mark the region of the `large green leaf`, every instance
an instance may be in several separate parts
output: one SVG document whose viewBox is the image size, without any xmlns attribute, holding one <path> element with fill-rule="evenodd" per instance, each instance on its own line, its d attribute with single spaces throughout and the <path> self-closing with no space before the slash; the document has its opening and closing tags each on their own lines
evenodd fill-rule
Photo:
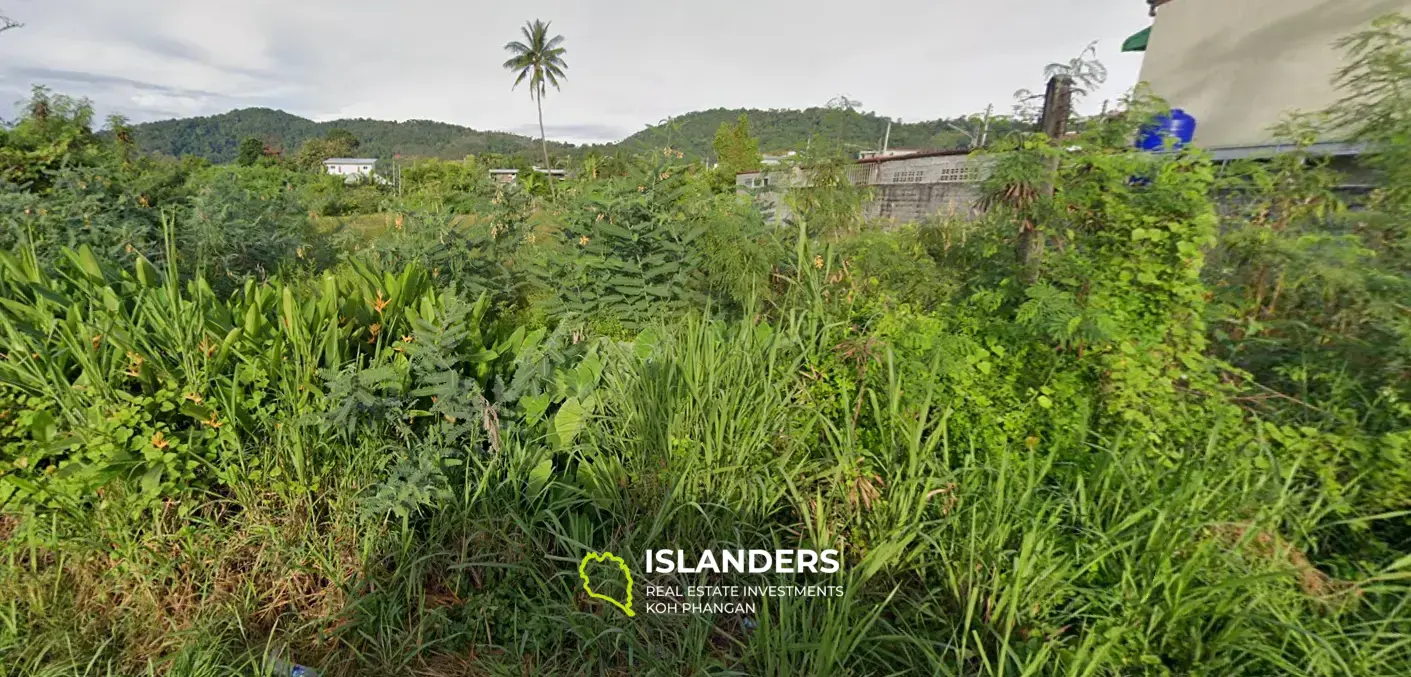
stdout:
<svg viewBox="0 0 1411 677">
<path fill-rule="evenodd" d="M 559 448 L 566 448 L 571 445 L 584 426 L 589 412 L 575 396 L 564 401 L 554 418 L 552 436 L 554 444 Z"/>
</svg>

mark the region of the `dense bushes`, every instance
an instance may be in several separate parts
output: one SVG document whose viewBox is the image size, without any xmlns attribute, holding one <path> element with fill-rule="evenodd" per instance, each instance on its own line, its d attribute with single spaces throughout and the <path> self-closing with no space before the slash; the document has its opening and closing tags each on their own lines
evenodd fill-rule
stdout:
<svg viewBox="0 0 1411 677">
<path fill-rule="evenodd" d="M 489 306 L 435 290 L 425 269 L 383 275 L 361 266 L 309 285 L 251 284 L 226 303 L 194 284 L 183 289 L 151 268 L 106 272 L 80 254 L 53 279 L 11 270 L 8 296 L 34 308 L 25 326 L 7 324 L 8 345 L 40 356 L 6 364 L 17 424 L 7 431 L 12 506 L 105 514 L 97 524 L 27 518 L 14 534 L 19 566 L 0 571 L 20 611 L 2 645 L 25 661 L 44 646 L 49 666 L 97 659 L 119 670 L 151 658 L 176 671 L 193 661 L 234 666 L 263 647 L 221 627 L 225 608 L 293 642 L 303 660 L 346 672 L 400 671 L 487 646 L 507 646 L 544 672 L 579 672 L 581 663 L 651 672 L 723 660 L 743 671 L 869 672 L 902 668 L 941 674 L 1075 670 L 1331 674 L 1403 664 L 1400 568 L 1332 576 L 1310 566 L 1331 508 L 1321 487 L 1296 480 L 1308 450 L 1260 440 L 1234 424 L 1152 439 L 1097 440 L 1127 422 L 1095 405 L 1104 390 L 1085 361 L 1054 352 L 1047 339 L 994 320 L 994 309 L 962 302 L 937 315 L 898 307 L 863 328 L 798 308 L 782 309 L 775 321 L 666 319 L 628 344 L 583 338 L 570 329 L 525 331 Z M 842 549 L 848 567 L 831 582 L 847 589 L 846 600 L 768 600 L 754 617 L 639 616 L 631 634 L 615 631 L 621 621 L 576 597 L 572 564 L 586 548 L 638 555 L 664 538 L 683 549 L 775 542 Z M 176 652 L 145 653 L 165 630 L 121 622 L 114 642 L 30 615 L 41 603 L 54 614 L 144 617 L 160 609 L 205 638 Z M 791 283 L 830 290 L 823 308 L 846 308 L 848 279 L 805 264 Z M 146 510 L 113 522 L 113 516 L 203 487 L 215 490 L 216 504 L 179 500 L 188 517 Z M 106 567 L 80 543 L 112 528 L 124 567 Z M 194 591 L 146 577 L 153 569 L 178 570 Z M 721 633 L 740 638 L 725 653 L 692 639 Z M 50 298 L 84 299 L 61 321 Z M 1197 418 L 1201 401 L 1163 396 Z M 466 630 L 488 626 L 502 638 L 481 640 Z M 53 338 L 12 342 L 51 325 Z M 221 583 L 233 568 L 247 585 Z M 700 583 L 656 576 L 658 584 Z M 111 310 L 100 299 L 130 299 Z"/>
<path fill-rule="evenodd" d="M 770 236 L 759 217 L 733 194 L 719 195 L 710 191 L 709 178 L 695 166 L 684 164 L 673 150 L 652 155 L 624 176 L 588 183 L 568 194 L 554 228 L 560 252 L 546 260 L 546 272 L 554 290 L 553 312 L 638 328 L 656 318 L 702 307 L 713 289 L 726 303 L 741 300 L 751 284 L 763 286 L 769 268 L 759 254 Z"/>
</svg>

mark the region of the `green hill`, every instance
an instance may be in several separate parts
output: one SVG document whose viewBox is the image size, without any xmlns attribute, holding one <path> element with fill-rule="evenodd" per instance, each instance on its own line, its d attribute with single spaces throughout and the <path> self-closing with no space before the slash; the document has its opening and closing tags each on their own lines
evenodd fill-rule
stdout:
<svg viewBox="0 0 1411 677">
<path fill-rule="evenodd" d="M 887 119 L 874 113 L 826 108 L 810 108 L 805 110 L 715 109 L 689 113 L 672 119 L 670 123 L 650 127 L 623 140 L 617 145 L 628 148 L 644 147 L 657 148 L 669 145 L 696 155 L 709 156 L 713 154 L 712 145 L 716 131 L 722 123 L 735 121 L 742 112 L 748 115 L 752 134 L 759 139 L 761 152 L 802 150 L 816 135 L 838 140 L 849 150 L 875 149 L 880 146 L 887 127 Z M 946 124 L 966 125 L 964 117 L 892 125 L 890 146 L 896 148 L 956 149 L 968 147 L 968 137 Z M 1012 118 L 996 117 L 991 120 L 991 138 L 1017 128 Z"/>
<path fill-rule="evenodd" d="M 459 159 L 471 154 L 537 155 L 539 147 L 536 139 L 509 133 L 480 131 L 452 124 L 422 120 L 395 122 L 364 119 L 347 119 L 318 123 L 283 111 L 249 107 L 214 116 L 168 120 L 136 125 L 134 131 L 138 146 L 146 151 L 177 156 L 202 156 L 219 163 L 234 161 L 239 143 L 245 138 L 256 137 L 291 154 L 307 139 L 323 136 L 329 129 L 340 128 L 349 131 L 361 141 L 360 155 L 389 158 L 395 155 Z M 551 151 L 561 152 L 574 146 L 550 142 Z"/>
<path fill-rule="evenodd" d="M 134 131 L 140 149 L 175 156 L 199 155 L 219 163 L 234 161 L 240 141 L 251 136 L 292 153 L 307 139 L 323 136 L 329 129 L 342 128 L 354 134 L 362 143 L 358 154 L 382 158 L 400 156 L 454 159 L 489 153 L 538 157 L 537 139 L 509 133 L 480 131 L 452 124 L 422 120 L 395 122 L 364 119 L 349 119 L 318 123 L 283 111 L 251 107 L 207 117 L 168 120 L 137 125 Z M 550 142 L 551 153 L 577 155 L 589 151 L 602 153 L 620 149 L 632 151 L 672 146 L 696 156 L 712 157 L 714 136 L 722 122 L 734 122 L 741 113 L 746 113 L 763 152 L 802 150 L 816 135 L 839 140 L 846 150 L 877 149 L 886 130 L 887 119 L 874 113 L 826 108 L 811 108 L 803 110 L 715 109 L 690 113 L 674 118 L 671 123 L 650 127 L 617 143 L 587 146 Z M 947 123 L 965 126 L 963 118 L 896 124 L 892 127 L 890 145 L 894 148 L 967 148 L 968 138 Z M 995 117 L 991 124 L 991 138 L 1016 128 L 1011 118 Z"/>
</svg>

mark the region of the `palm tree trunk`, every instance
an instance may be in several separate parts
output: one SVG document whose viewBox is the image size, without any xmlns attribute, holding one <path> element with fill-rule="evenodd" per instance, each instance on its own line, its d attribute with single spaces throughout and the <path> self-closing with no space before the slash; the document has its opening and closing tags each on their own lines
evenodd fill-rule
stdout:
<svg viewBox="0 0 1411 677">
<path fill-rule="evenodd" d="M 547 171 L 551 169 L 547 147 L 546 135 L 544 129 L 542 110 L 542 94 L 536 98 L 536 103 L 538 110 L 539 125 L 541 130 L 541 141 L 544 158 L 544 169 Z M 551 173 L 548 178 L 552 179 Z"/>
</svg>

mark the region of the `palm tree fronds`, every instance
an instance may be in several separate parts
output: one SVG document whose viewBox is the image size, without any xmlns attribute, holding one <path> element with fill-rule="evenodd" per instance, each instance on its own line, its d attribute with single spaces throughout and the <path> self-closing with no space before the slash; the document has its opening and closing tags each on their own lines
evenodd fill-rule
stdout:
<svg viewBox="0 0 1411 677">
<path fill-rule="evenodd" d="M 517 74 L 512 90 L 528 79 L 531 97 L 537 102 L 545 167 L 551 166 L 548 154 L 547 141 L 543 126 L 542 101 L 548 86 L 552 85 L 556 90 L 560 90 L 560 80 L 565 78 L 564 70 L 567 66 L 563 59 L 566 50 L 561 46 L 565 39 L 561 35 L 549 36 L 550 22 L 535 20 L 527 23 L 520 29 L 525 41 L 513 41 L 505 45 L 504 49 L 512 54 L 512 58 L 505 61 L 502 67 Z"/>
</svg>

